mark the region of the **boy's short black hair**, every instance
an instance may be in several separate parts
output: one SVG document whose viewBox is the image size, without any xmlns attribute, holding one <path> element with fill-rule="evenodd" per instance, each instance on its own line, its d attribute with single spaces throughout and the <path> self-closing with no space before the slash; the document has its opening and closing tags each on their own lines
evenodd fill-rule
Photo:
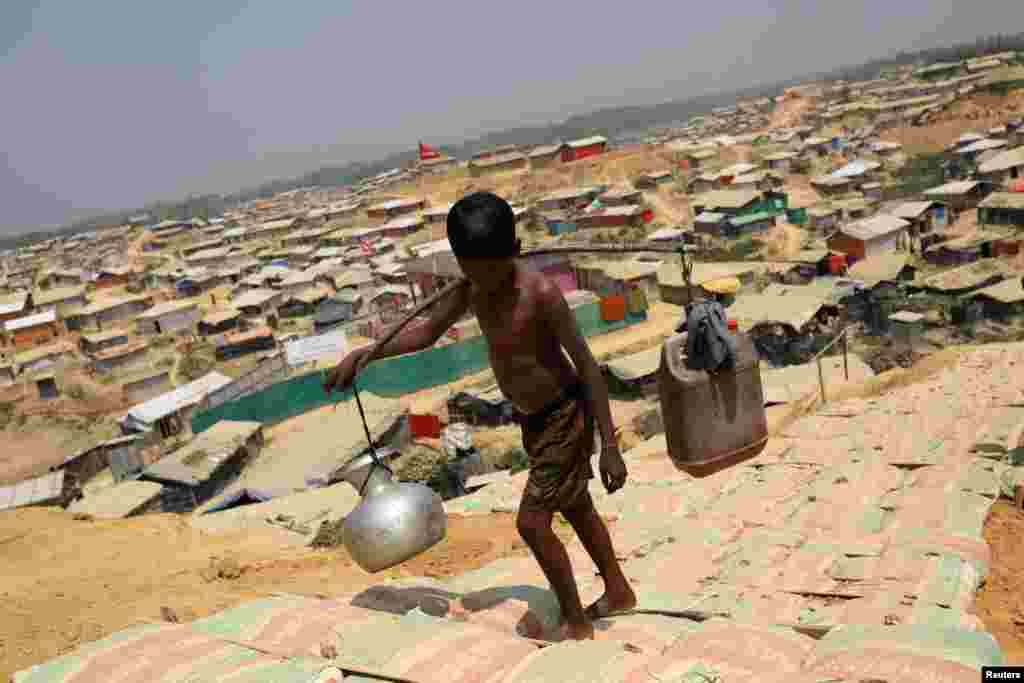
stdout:
<svg viewBox="0 0 1024 683">
<path fill-rule="evenodd" d="M 506 200 L 490 192 L 476 192 L 465 197 L 456 202 L 449 212 L 447 219 L 447 234 L 454 254 L 461 258 L 503 258 L 516 256 L 520 249 L 520 240 L 516 238 L 516 220 L 514 212 Z"/>
</svg>

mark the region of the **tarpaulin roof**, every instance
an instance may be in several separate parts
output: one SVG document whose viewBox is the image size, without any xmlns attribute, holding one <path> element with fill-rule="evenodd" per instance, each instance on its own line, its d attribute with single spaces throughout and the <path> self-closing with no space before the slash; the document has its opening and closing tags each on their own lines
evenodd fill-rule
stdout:
<svg viewBox="0 0 1024 683">
<path fill-rule="evenodd" d="M 855 177 L 882 167 L 880 163 L 866 160 L 855 160 L 828 175 L 829 178 L 846 178 Z"/>
<path fill-rule="evenodd" d="M 190 383 L 181 386 L 172 391 L 135 406 L 128 412 L 127 417 L 146 428 L 151 427 L 156 421 L 181 409 L 200 402 L 206 395 L 231 383 L 232 379 L 217 372 L 211 372 L 203 377 Z"/>
</svg>

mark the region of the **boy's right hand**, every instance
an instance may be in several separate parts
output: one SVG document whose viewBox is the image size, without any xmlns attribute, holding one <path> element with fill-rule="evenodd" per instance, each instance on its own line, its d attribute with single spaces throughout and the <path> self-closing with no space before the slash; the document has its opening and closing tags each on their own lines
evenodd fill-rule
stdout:
<svg viewBox="0 0 1024 683">
<path fill-rule="evenodd" d="M 365 363 L 365 359 L 372 347 L 367 347 L 352 351 L 335 367 L 327 373 L 324 383 L 324 389 L 329 397 L 333 390 L 343 391 L 351 386 L 356 376 Z"/>
</svg>

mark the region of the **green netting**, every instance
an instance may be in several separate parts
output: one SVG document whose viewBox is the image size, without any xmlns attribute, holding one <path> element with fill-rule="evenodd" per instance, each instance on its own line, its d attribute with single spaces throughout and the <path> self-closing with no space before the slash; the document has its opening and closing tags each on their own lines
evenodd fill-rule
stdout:
<svg viewBox="0 0 1024 683">
<path fill-rule="evenodd" d="M 377 361 L 369 365 L 359 377 L 360 390 L 385 397 L 394 398 L 425 389 L 453 382 L 464 376 L 482 371 L 489 366 L 487 342 L 483 336 L 476 337 L 409 355 Z M 274 424 L 340 400 L 351 400 L 351 391 L 328 398 L 322 389 L 323 372 L 317 371 L 295 377 L 262 390 L 196 414 L 192 420 L 193 432 L 199 434 L 220 420 L 256 421 L 266 424 Z M 624 320 L 608 322 L 601 319 L 599 302 L 578 305 L 574 310 L 579 328 L 584 336 L 590 337 L 623 328 L 646 319 L 646 314 L 628 314 Z"/>
</svg>

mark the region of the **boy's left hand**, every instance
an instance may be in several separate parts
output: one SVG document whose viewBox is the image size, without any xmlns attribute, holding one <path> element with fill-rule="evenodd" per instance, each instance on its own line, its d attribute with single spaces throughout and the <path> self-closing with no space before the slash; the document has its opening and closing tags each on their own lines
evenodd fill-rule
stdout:
<svg viewBox="0 0 1024 683">
<path fill-rule="evenodd" d="M 627 476 L 627 469 L 617 443 L 616 445 L 604 445 L 601 450 L 599 461 L 599 465 L 602 481 L 608 493 L 611 494 L 620 489 L 625 483 Z"/>
</svg>

